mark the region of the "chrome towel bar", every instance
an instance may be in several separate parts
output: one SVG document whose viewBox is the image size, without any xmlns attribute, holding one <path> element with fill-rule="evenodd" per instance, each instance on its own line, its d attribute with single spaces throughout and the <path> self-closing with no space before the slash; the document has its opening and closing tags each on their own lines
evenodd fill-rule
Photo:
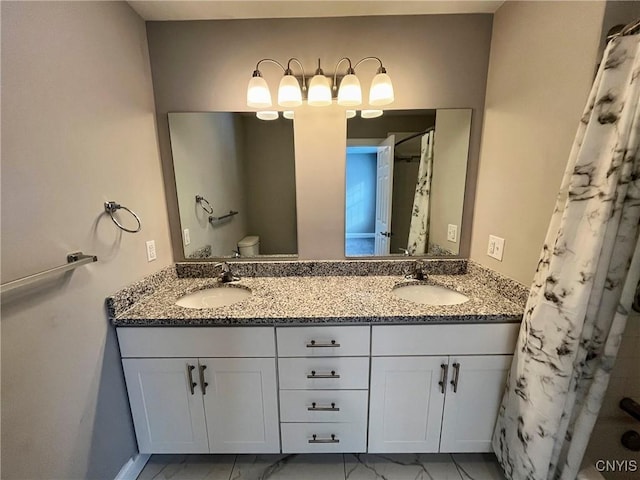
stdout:
<svg viewBox="0 0 640 480">
<path fill-rule="evenodd" d="M 214 215 L 209 216 L 209 222 L 211 223 L 219 221 L 233 216 L 238 214 L 240 212 L 231 210 L 226 214 L 219 217 L 212 216 Z"/>
<path fill-rule="evenodd" d="M 64 273 L 72 270 L 80 266 L 90 263 L 97 262 L 97 256 L 93 255 L 86 255 L 81 252 L 75 252 L 67 255 L 67 264 L 53 268 L 9 282 L 0 285 L 0 293 L 4 294 L 15 289 L 25 286 L 51 275 Z"/>
</svg>

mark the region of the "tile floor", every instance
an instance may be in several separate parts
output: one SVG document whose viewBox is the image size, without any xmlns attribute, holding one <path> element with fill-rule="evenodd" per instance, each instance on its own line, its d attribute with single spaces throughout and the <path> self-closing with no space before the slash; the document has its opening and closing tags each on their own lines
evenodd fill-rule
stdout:
<svg viewBox="0 0 640 480">
<path fill-rule="evenodd" d="M 493 454 L 388 454 L 384 455 L 364 454 L 318 454 L 314 455 L 153 455 L 137 480 L 321 480 L 505 480 Z"/>
</svg>

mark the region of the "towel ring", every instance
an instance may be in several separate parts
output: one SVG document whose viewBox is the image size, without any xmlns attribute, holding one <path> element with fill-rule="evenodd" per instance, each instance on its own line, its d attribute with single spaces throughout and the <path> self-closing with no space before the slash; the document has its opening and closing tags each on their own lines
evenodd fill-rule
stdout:
<svg viewBox="0 0 640 480">
<path fill-rule="evenodd" d="M 198 203 L 207 214 L 210 215 L 213 213 L 213 209 L 210 203 L 204 197 L 200 195 L 196 195 L 195 198 L 196 203 Z M 206 203 L 206 206 L 202 203 Z"/>
<path fill-rule="evenodd" d="M 113 201 L 104 202 L 105 212 L 109 214 L 112 220 L 118 228 L 126 232 L 133 233 L 138 233 L 141 229 L 141 223 L 140 219 L 137 214 L 128 208 Z M 123 209 L 130 213 L 134 217 L 138 224 L 137 229 L 129 229 L 120 224 L 113 214 L 119 209 Z"/>
</svg>

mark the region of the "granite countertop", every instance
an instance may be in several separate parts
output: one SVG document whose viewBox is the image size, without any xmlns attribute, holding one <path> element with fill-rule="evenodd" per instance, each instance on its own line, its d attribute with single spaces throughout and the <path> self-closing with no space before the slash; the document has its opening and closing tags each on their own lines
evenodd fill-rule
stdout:
<svg viewBox="0 0 640 480">
<path fill-rule="evenodd" d="M 453 275 L 430 275 L 425 282 L 410 281 L 399 275 L 344 276 L 298 276 L 242 278 L 239 282 L 224 285 L 211 278 L 179 278 L 174 275 L 167 275 L 157 282 L 151 292 L 138 299 L 121 312 L 114 310 L 111 321 L 117 326 L 245 326 L 268 325 L 353 324 L 413 324 L 438 323 L 520 322 L 524 309 L 522 286 L 488 281 L 487 272 L 470 267 L 468 273 Z M 439 306 L 423 305 L 400 299 L 391 293 L 393 288 L 400 283 L 427 283 L 445 286 L 467 295 L 470 301 L 457 305 Z M 182 295 L 213 286 L 224 288 L 249 288 L 253 295 L 235 304 L 220 308 L 192 309 L 175 305 L 175 301 Z"/>
</svg>

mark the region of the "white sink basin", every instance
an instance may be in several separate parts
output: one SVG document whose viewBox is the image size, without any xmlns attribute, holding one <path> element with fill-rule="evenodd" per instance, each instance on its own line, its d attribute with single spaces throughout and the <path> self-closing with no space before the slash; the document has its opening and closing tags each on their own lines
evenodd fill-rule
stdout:
<svg viewBox="0 0 640 480">
<path fill-rule="evenodd" d="M 436 285 L 420 284 L 398 285 L 392 290 L 392 294 L 402 299 L 420 304 L 435 305 L 452 305 L 464 303 L 469 300 L 469 297 L 446 287 Z"/>
<path fill-rule="evenodd" d="M 175 304 L 182 307 L 199 309 L 206 308 L 216 308 L 231 305 L 241 301 L 249 297 L 252 293 L 249 289 L 237 287 L 220 287 L 203 289 L 186 295 L 178 299 Z"/>
</svg>

